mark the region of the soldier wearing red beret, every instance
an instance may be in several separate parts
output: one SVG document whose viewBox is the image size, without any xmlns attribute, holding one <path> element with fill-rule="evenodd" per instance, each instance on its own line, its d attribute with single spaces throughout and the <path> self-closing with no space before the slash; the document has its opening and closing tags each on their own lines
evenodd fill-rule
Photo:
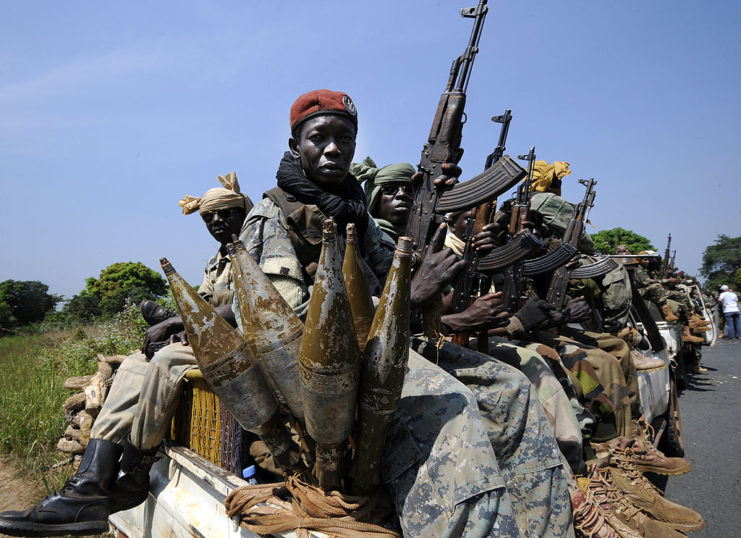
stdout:
<svg viewBox="0 0 741 538">
<path fill-rule="evenodd" d="M 389 430 L 383 462 L 383 481 L 393 499 L 405 536 L 456 536 L 465 533 L 480 536 L 517 536 L 526 531 L 539 535 L 565 536 L 570 525 L 570 503 L 558 448 L 545 415 L 525 377 L 513 368 L 472 350 L 445 344 L 436 363 L 411 350 L 399 407 Z M 277 187 L 267 191 L 248 217 L 239 237 L 281 294 L 302 317 L 306 312 L 321 246 L 321 224 L 328 217 L 334 217 L 342 234 L 347 222 L 355 222 L 367 274 L 377 296 L 392 259 L 381 242 L 382 232 L 368 214 L 364 193 L 349 169 L 354 155 L 359 113 L 348 94 L 320 89 L 300 96 L 291 107 L 289 151 L 285 153 L 277 170 Z M 412 279 L 411 308 L 421 306 L 443 290 L 466 265 L 448 249 L 435 253 L 428 253 Z M 459 169 L 453 165 L 443 169 L 452 173 L 435 178 L 436 185 L 452 182 Z M 470 389 L 455 378 L 459 375 L 473 381 Z M 504 432 L 522 432 L 512 438 Z M 493 408 L 508 410 L 502 415 Z"/>
</svg>

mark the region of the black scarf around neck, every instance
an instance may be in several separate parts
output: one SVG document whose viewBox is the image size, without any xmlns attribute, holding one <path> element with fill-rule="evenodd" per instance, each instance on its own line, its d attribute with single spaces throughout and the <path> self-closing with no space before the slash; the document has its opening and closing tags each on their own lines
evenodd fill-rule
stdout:
<svg viewBox="0 0 741 538">
<path fill-rule="evenodd" d="M 344 236 L 347 223 L 355 223 L 360 241 L 363 241 L 368 225 L 368 215 L 365 195 L 355 177 L 348 173 L 342 183 L 331 193 L 324 190 L 307 178 L 298 159 L 289 152 L 286 152 L 280 162 L 276 176 L 278 185 L 281 189 L 303 204 L 315 205 L 328 217 L 334 218 L 338 233 Z"/>
</svg>

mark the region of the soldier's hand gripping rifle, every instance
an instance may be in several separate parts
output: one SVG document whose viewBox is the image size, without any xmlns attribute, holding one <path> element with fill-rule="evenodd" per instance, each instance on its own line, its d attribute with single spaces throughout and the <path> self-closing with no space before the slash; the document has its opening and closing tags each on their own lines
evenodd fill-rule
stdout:
<svg viewBox="0 0 741 538">
<path fill-rule="evenodd" d="M 433 181 L 444 174 L 443 165 L 447 163 L 458 163 L 462 154 L 461 141 L 467 88 L 474 59 L 477 52 L 484 21 L 488 10 L 487 0 L 480 0 L 476 7 L 461 10 L 461 15 L 466 18 L 474 18 L 474 24 L 468 44 L 463 54 L 453 61 L 445 90 L 440 97 L 427 142 L 423 148 L 418 168 L 419 176 L 415 185 L 413 212 L 408 223 L 405 235 L 412 238 L 414 247 L 414 264 L 419 265 L 424 248 L 430 241 L 436 230 L 443 221 L 445 213 L 465 210 L 492 201 L 524 177 L 525 171 L 508 156 L 504 155 L 481 174 L 465 182 L 450 187 L 434 185 Z"/>
<path fill-rule="evenodd" d="M 523 233 L 510 244 L 495 249 L 486 255 L 480 258 L 473 244 L 474 237 L 490 222 L 496 207 L 496 201 L 490 201 L 472 209 L 467 217 L 464 241 L 463 259 L 468 263 L 467 268 L 454 287 L 452 303 L 452 311 L 457 314 L 467 309 L 477 297 L 488 292 L 491 284 L 491 276 L 482 271 L 482 265 L 489 271 L 517 262 L 542 245 L 531 233 Z M 507 109 L 503 115 L 492 117 L 493 121 L 501 124 L 498 144 L 492 153 L 487 156 L 485 170 L 489 168 L 503 157 L 512 110 Z M 460 332 L 453 335 L 453 344 L 468 345 L 469 332 Z M 479 350 L 488 347 L 487 331 L 481 331 L 479 335 Z"/>
</svg>

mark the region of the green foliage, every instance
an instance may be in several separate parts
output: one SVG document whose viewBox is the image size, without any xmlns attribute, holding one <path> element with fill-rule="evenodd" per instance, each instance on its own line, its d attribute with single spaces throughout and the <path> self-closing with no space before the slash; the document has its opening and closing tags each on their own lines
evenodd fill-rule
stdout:
<svg viewBox="0 0 741 538">
<path fill-rule="evenodd" d="M 603 230 L 591 235 L 596 252 L 607 255 L 615 254 L 618 246 L 623 245 L 627 245 L 631 252 L 635 254 L 643 250 L 657 250 L 647 238 L 629 230 L 618 227 L 607 230 Z"/>
<path fill-rule="evenodd" d="M 741 268 L 740 268 L 736 270 L 735 275 L 734 281 L 735 285 L 735 289 L 737 290 L 741 289 Z"/>
<path fill-rule="evenodd" d="M 166 280 L 158 273 L 139 262 L 117 262 L 105 268 L 97 279 L 91 277 L 86 279 L 86 289 L 69 302 L 74 302 L 71 315 L 79 319 L 92 319 L 101 315 L 109 317 L 123 309 L 127 301 L 138 303 L 145 299 L 155 299 L 165 293 L 167 289 Z M 98 304 L 88 297 L 97 298 Z"/>
<path fill-rule="evenodd" d="M 719 235 L 716 239 L 714 244 L 707 247 L 704 252 L 700 274 L 706 278 L 705 287 L 711 289 L 717 290 L 719 286 L 723 284 L 740 286 L 738 269 L 741 269 L 741 236 L 733 238 L 725 235 Z"/>
<path fill-rule="evenodd" d="M 73 296 L 64 306 L 62 310 L 69 321 L 76 322 L 84 322 L 91 321 L 97 318 L 102 314 L 102 310 L 100 306 L 100 298 L 94 295 L 83 293 Z"/>
<path fill-rule="evenodd" d="M 136 307 L 130 307 L 110 321 L 40 334 L 12 336 L 0 339 L 0 451 L 15 456 L 25 468 L 35 473 L 63 458 L 54 447 L 67 426 L 61 404 L 73 393 L 63 387 L 67 377 L 93 374 L 97 369 L 97 354 L 110 355 L 127 354 L 140 347 L 144 332 L 143 323 Z M 61 481 L 54 477 L 54 487 Z"/>
<path fill-rule="evenodd" d="M 39 281 L 22 281 L 6 280 L 0 284 L 0 328 L 7 330 L 17 327 L 28 325 L 43 320 L 47 313 L 55 308 L 56 304 L 63 299 L 59 296 L 48 293 L 49 286 Z"/>
</svg>

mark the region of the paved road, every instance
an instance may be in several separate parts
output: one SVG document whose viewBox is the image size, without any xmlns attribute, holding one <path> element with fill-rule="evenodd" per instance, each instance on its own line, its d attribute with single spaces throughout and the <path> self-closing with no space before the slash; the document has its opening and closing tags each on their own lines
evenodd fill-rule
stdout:
<svg viewBox="0 0 741 538">
<path fill-rule="evenodd" d="M 689 386 L 680 396 L 680 407 L 686 451 L 685 456 L 692 464 L 692 472 L 681 476 L 669 478 L 666 487 L 666 498 L 692 508 L 701 513 L 707 522 L 706 529 L 691 535 L 716 538 L 741 536 L 741 340 L 720 341 L 714 348 L 703 347 L 702 365 L 709 369 L 707 373 L 694 376 Z"/>
</svg>

